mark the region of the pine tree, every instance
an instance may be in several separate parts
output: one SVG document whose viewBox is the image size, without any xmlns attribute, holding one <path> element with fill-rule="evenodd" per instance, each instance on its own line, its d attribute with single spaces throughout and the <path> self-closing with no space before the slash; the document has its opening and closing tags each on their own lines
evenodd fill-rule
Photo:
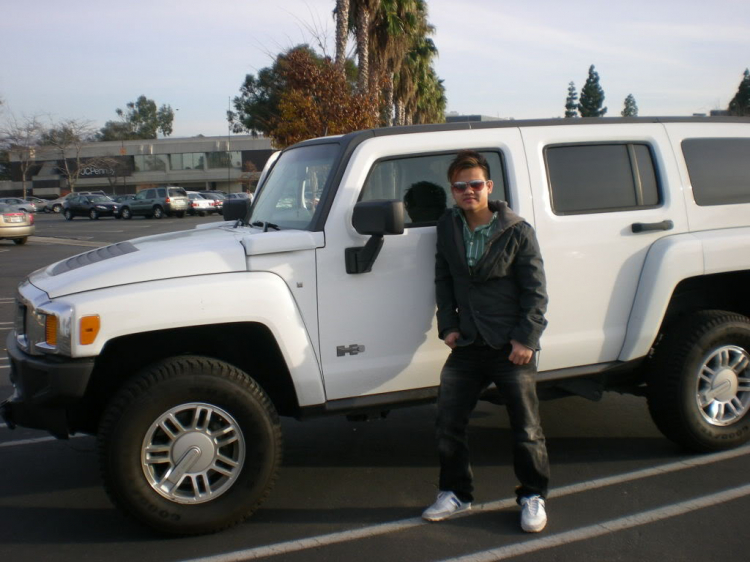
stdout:
<svg viewBox="0 0 750 562">
<path fill-rule="evenodd" d="M 750 69 L 745 69 L 744 76 L 740 84 L 737 92 L 733 99 L 730 101 L 728 109 L 731 116 L 750 116 Z"/>
<path fill-rule="evenodd" d="M 573 118 L 578 117 L 578 95 L 576 91 L 574 82 L 570 81 L 568 89 L 568 95 L 566 101 L 565 107 L 566 109 L 565 114 L 565 118 Z"/>
<path fill-rule="evenodd" d="M 606 107 L 602 108 L 605 96 L 604 92 L 599 83 L 599 76 L 595 69 L 594 65 L 590 65 L 588 77 L 584 86 L 581 91 L 578 109 L 581 117 L 601 117 L 605 115 L 607 111 Z"/>
<path fill-rule="evenodd" d="M 629 94 L 624 101 L 624 108 L 621 114 L 624 117 L 638 117 L 638 107 L 635 99 L 633 95 Z"/>
</svg>

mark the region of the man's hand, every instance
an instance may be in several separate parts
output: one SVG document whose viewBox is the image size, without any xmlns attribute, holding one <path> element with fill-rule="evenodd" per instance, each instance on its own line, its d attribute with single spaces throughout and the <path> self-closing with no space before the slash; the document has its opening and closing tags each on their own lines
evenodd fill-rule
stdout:
<svg viewBox="0 0 750 562">
<path fill-rule="evenodd" d="M 508 358 L 513 364 L 520 365 L 525 365 L 529 363 L 533 356 L 533 350 L 520 343 L 515 340 L 511 340 L 512 351 Z M 446 336 L 446 343 L 448 338 Z"/>
<path fill-rule="evenodd" d="M 444 343 L 451 349 L 454 349 L 456 346 L 456 340 L 460 337 L 460 333 L 458 332 L 452 332 L 447 335 L 446 335 L 444 339 Z"/>
</svg>

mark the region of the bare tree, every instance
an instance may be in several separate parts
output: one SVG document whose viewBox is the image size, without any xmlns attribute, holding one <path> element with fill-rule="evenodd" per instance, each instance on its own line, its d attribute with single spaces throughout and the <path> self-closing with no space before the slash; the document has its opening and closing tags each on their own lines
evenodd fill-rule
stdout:
<svg viewBox="0 0 750 562">
<path fill-rule="evenodd" d="M 40 143 L 44 128 L 41 118 L 37 115 L 18 117 L 12 113 L 7 116 L 0 132 L 0 140 L 11 157 L 16 155 L 21 172 L 23 197 L 27 197 L 27 184 L 29 173 L 35 163 L 36 150 Z"/>
<path fill-rule="evenodd" d="M 68 119 L 54 124 L 42 135 L 42 144 L 49 147 L 59 155 L 59 171 L 65 178 L 71 191 L 75 192 L 75 187 L 81 172 L 81 152 L 84 144 L 93 141 L 95 130 L 90 121 L 77 119 Z"/>
</svg>

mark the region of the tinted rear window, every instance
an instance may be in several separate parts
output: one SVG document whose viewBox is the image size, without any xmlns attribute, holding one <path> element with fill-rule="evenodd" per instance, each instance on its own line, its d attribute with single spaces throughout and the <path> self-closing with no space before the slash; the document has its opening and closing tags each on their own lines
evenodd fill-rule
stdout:
<svg viewBox="0 0 750 562">
<path fill-rule="evenodd" d="M 175 187 L 177 188 L 169 188 L 169 195 L 172 196 L 178 196 L 187 197 L 187 193 L 184 189 L 180 187 Z"/>
<path fill-rule="evenodd" d="M 750 139 L 744 138 L 713 139 L 687 139 L 682 142 L 682 148 L 692 185 L 695 202 L 701 206 L 750 203 Z"/>
</svg>

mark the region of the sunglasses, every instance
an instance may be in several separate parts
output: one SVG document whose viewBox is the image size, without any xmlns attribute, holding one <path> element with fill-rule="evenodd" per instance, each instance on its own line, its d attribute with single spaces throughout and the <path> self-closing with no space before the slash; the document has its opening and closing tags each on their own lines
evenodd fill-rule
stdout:
<svg viewBox="0 0 750 562">
<path fill-rule="evenodd" d="M 480 191 L 484 187 L 488 180 L 472 180 L 468 182 L 456 182 L 452 183 L 451 187 L 457 191 L 461 192 L 465 191 L 469 187 L 476 191 Z"/>
</svg>

